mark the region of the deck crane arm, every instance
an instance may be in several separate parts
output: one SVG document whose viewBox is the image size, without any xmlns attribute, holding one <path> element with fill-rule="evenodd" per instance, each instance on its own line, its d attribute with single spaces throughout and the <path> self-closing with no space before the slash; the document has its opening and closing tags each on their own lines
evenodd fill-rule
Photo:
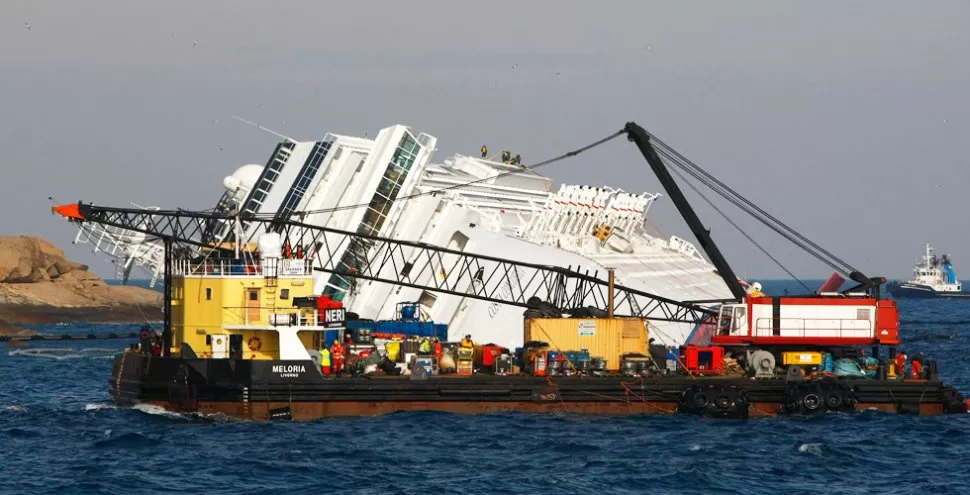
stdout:
<svg viewBox="0 0 970 495">
<path fill-rule="evenodd" d="M 670 173 L 653 143 L 652 135 L 634 122 L 628 122 L 624 128 L 630 140 L 635 143 L 669 195 L 703 249 L 709 257 L 737 301 L 744 300 L 745 292 L 730 266 L 717 247 L 710 235 L 710 230 L 705 228 Z M 843 292 L 852 294 L 861 291 L 869 291 L 879 298 L 879 286 L 886 281 L 884 277 L 870 278 L 788 226 L 713 177 L 700 170 L 701 173 L 707 175 L 707 185 L 730 201 L 735 202 L 744 211 L 813 256 L 847 276 L 859 284 Z M 685 163 L 699 170 L 695 165 L 660 141 L 661 148 L 667 157 L 674 156 L 680 158 L 681 166 Z M 714 189 L 711 183 L 720 187 Z"/>
<path fill-rule="evenodd" d="M 601 279 L 596 272 L 515 261 L 413 242 L 367 235 L 307 224 L 296 221 L 179 210 L 145 210 L 96 206 L 80 203 L 52 207 L 53 211 L 73 221 L 92 223 L 139 232 L 166 243 L 166 253 L 187 253 L 192 256 L 204 256 L 219 248 L 231 253 L 225 242 L 235 223 L 260 226 L 249 230 L 254 238 L 258 232 L 276 232 L 295 248 L 300 245 L 308 258 L 313 258 L 315 269 L 353 279 L 374 281 L 529 308 L 536 297 L 561 309 L 589 306 L 605 309 L 609 301 L 608 281 Z M 716 311 L 694 303 L 677 301 L 616 284 L 613 291 L 615 315 L 634 316 L 657 321 L 701 323 Z M 211 232 L 221 232 L 222 239 L 212 237 Z"/>
<path fill-rule="evenodd" d="M 650 136 L 644 129 L 634 122 L 628 122 L 625 127 L 629 139 L 635 143 L 688 225 L 690 229 L 708 256 L 736 300 L 741 301 L 745 297 L 745 292 L 730 266 L 710 236 L 710 230 L 704 227 L 697 215 L 660 158 L 650 141 Z"/>
</svg>

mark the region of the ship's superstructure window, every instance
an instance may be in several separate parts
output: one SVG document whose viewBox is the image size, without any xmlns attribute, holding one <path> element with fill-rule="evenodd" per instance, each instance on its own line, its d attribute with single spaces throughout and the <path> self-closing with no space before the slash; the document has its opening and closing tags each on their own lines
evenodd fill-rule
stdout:
<svg viewBox="0 0 970 495">
<path fill-rule="evenodd" d="M 295 143 L 291 141 L 284 141 L 277 146 L 267 165 L 264 169 L 260 177 L 241 210 L 242 214 L 254 214 L 259 212 L 266 198 L 272 189 L 295 146 Z"/>
<path fill-rule="evenodd" d="M 398 144 L 357 230 L 357 234 L 372 236 L 378 235 L 420 150 L 421 146 L 409 132 L 405 132 Z M 343 255 L 337 269 L 351 273 L 359 272 L 371 245 L 367 242 L 355 238 Z M 324 294 L 332 297 L 337 300 L 342 300 L 352 283 L 352 279 L 335 273 L 331 278 Z"/>
<path fill-rule="evenodd" d="M 284 198 L 281 206 L 277 213 L 276 218 L 285 220 L 289 218 L 296 209 L 313 182 L 323 162 L 333 143 L 333 139 L 315 143 L 314 147 L 299 173 L 292 186 Z"/>
</svg>

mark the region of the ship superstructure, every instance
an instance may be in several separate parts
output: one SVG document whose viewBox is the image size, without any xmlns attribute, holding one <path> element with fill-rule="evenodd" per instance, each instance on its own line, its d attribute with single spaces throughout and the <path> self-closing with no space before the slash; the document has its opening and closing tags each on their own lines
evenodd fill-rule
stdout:
<svg viewBox="0 0 970 495">
<path fill-rule="evenodd" d="M 215 210 L 269 218 L 285 219 L 362 234 L 422 243 L 523 262 L 566 267 L 603 275 L 613 267 L 618 283 L 677 301 L 726 299 L 732 295 L 714 269 L 690 242 L 675 236 L 664 237 L 648 218 L 649 208 L 661 195 L 582 185 L 563 185 L 554 191 L 551 179 L 523 166 L 458 154 L 439 163 L 432 162 L 438 139 L 400 124 L 382 129 L 374 139 L 329 134 L 319 141 L 284 140 L 277 144 L 266 165 L 243 165 L 222 182 L 226 189 Z M 339 301 L 362 318 L 390 319 L 401 301 L 420 301 L 422 317 L 449 325 L 450 338 L 457 339 L 469 333 L 477 341 L 516 346 L 521 344 L 522 310 L 492 302 L 319 272 L 314 278 L 315 292 Z M 119 266 L 140 266 L 157 277 L 163 269 L 158 243 L 124 232 L 108 232 L 86 225 L 78 240 L 98 242 L 98 249 L 119 258 Z M 205 233 L 207 243 L 224 243 L 258 237 L 265 223 L 226 222 Z M 687 323 L 653 322 L 652 335 L 669 345 L 681 345 L 693 328 Z M 328 251 L 340 256 L 340 264 L 352 272 L 373 247 L 358 241 L 345 246 L 328 246 Z M 293 249 L 312 251 L 320 247 L 303 245 L 299 239 L 289 239 Z"/>
<path fill-rule="evenodd" d="M 931 246 L 927 242 L 921 261 L 913 267 L 914 278 L 901 283 L 894 283 L 889 286 L 890 293 L 896 298 L 901 298 L 970 297 L 970 293 L 964 292 L 960 281 L 958 280 L 950 258 L 945 254 L 938 257 Z"/>
</svg>

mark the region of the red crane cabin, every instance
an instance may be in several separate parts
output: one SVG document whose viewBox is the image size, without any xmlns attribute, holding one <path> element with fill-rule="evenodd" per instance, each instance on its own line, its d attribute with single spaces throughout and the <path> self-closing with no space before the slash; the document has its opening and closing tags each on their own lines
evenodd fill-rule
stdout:
<svg viewBox="0 0 970 495">
<path fill-rule="evenodd" d="M 817 296 L 786 297 L 748 296 L 742 304 L 725 304 L 720 308 L 717 331 L 712 338 L 712 345 L 803 345 L 820 347 L 874 345 L 898 346 L 898 311 L 894 300 L 878 300 L 865 294 L 821 294 Z"/>
</svg>

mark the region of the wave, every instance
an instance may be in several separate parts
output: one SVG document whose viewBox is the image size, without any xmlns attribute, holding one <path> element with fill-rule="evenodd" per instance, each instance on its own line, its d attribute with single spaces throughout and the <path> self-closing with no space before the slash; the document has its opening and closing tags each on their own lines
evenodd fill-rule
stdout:
<svg viewBox="0 0 970 495">
<path fill-rule="evenodd" d="M 797 451 L 801 453 L 807 453 L 815 455 L 820 457 L 824 454 L 825 450 L 825 445 L 822 443 L 803 443 L 798 446 Z"/>
<path fill-rule="evenodd" d="M 139 403 L 132 406 L 132 409 L 149 415 L 176 418 L 185 418 L 185 416 L 179 413 L 168 410 L 153 404 L 149 404 Z"/>
<path fill-rule="evenodd" d="M 116 437 L 111 436 L 111 430 L 107 430 L 103 438 L 95 442 L 95 448 L 123 448 L 128 449 L 133 448 L 137 449 L 154 447 L 159 445 L 163 442 L 160 438 L 150 437 L 140 433 L 132 432 L 122 434 Z"/>
<path fill-rule="evenodd" d="M 97 359 L 102 359 L 108 357 L 112 357 L 120 351 L 118 349 L 102 348 L 51 348 L 43 347 L 39 348 L 16 349 L 8 352 L 9 356 L 33 357 L 54 359 L 55 360 L 80 359 L 84 358 Z"/>
</svg>

